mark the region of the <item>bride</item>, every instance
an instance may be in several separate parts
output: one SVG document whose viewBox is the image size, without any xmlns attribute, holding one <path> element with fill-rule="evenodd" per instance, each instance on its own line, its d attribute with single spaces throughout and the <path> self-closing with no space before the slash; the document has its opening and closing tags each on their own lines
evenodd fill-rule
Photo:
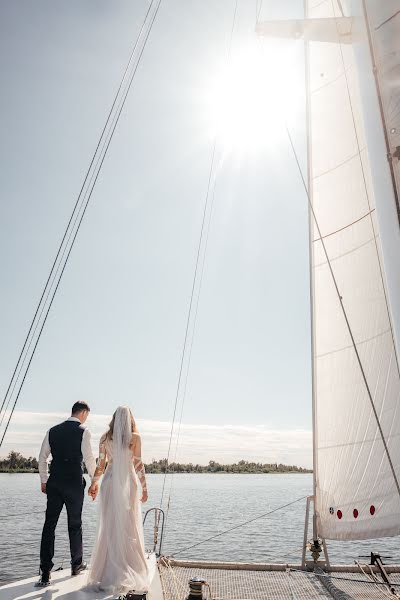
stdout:
<svg viewBox="0 0 400 600">
<path fill-rule="evenodd" d="M 112 593 L 125 594 L 130 591 L 141 593 L 149 590 L 149 577 L 145 554 L 140 501 L 147 502 L 147 491 L 144 467 L 141 457 L 141 442 L 132 413 L 128 407 L 120 406 L 114 413 L 107 432 L 100 438 L 99 457 L 98 464 L 88 492 L 94 500 L 98 492 L 98 481 L 106 471 L 100 489 L 100 501 L 96 539 L 92 555 L 87 589 L 108 591 Z M 141 484 L 142 492 L 141 499 L 139 495 L 139 479 Z"/>
</svg>

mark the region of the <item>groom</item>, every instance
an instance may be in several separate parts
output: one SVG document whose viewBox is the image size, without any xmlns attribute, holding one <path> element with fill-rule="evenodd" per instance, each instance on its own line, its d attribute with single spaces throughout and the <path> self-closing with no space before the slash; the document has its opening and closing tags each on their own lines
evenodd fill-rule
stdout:
<svg viewBox="0 0 400 600">
<path fill-rule="evenodd" d="M 82 510 L 84 495 L 85 481 L 83 477 L 83 460 L 91 477 L 93 477 L 96 466 L 96 462 L 91 449 L 91 436 L 89 430 L 83 427 L 90 411 L 88 404 L 84 400 L 73 404 L 71 417 L 65 421 L 53 427 L 47 432 L 41 447 L 39 458 L 39 472 L 41 480 L 41 491 L 47 495 L 47 507 L 41 542 L 40 555 L 40 563 L 41 575 L 37 586 L 45 586 L 50 585 L 50 573 L 53 566 L 55 531 L 59 516 L 65 503 L 68 519 L 68 528 L 71 557 L 71 575 L 77 575 L 87 567 L 87 563 L 83 561 L 82 532 Z M 47 459 L 51 453 L 52 457 L 50 473 L 48 477 Z"/>
</svg>

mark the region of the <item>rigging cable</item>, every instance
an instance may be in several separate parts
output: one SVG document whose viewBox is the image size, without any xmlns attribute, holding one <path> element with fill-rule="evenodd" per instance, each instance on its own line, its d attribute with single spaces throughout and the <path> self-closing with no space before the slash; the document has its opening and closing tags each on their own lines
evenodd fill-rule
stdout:
<svg viewBox="0 0 400 600">
<path fill-rule="evenodd" d="M 192 330 L 186 370 L 183 391 L 180 415 L 178 425 L 177 437 L 173 462 L 176 463 L 179 444 L 184 407 L 186 398 L 188 378 L 190 370 L 192 353 L 193 347 L 201 292 L 208 244 L 210 230 L 215 196 L 217 173 L 221 166 L 221 161 L 217 168 L 217 172 L 214 178 L 212 199 L 211 201 L 207 226 L 207 230 L 204 247 L 200 277 L 194 314 Z M 172 493 L 175 470 L 171 469 L 171 480 L 168 497 L 164 531 L 166 536 L 168 517 Z M 211 166 L 211 173 L 212 171 L 212 164 Z"/>
<path fill-rule="evenodd" d="M 170 455 L 177 408 L 179 396 L 184 363 L 188 338 L 189 328 L 191 318 L 193 302 L 196 284 L 201 252 L 203 238 L 206 219 L 211 181 L 216 148 L 216 138 L 214 141 L 211 161 L 209 173 L 207 189 L 203 212 L 200 234 L 196 258 L 195 269 L 192 284 L 188 312 L 186 322 L 185 332 L 179 370 L 177 388 L 175 398 L 173 414 L 168 446 L 167 459 L 164 476 L 160 502 L 160 509 L 162 507 L 165 489 L 166 479 L 168 472 L 168 463 Z"/>
<path fill-rule="evenodd" d="M 175 453 L 176 458 L 179 441 L 181 424 L 183 414 L 183 410 L 186 397 L 187 378 L 189 373 L 191 356 L 199 302 L 204 270 L 212 212 L 214 203 L 216 176 L 214 180 L 212 201 L 210 210 L 208 210 L 212 176 L 214 167 L 218 135 L 218 129 L 213 140 L 212 155 L 209 171 L 207 187 L 198 247 L 190 299 L 180 365 L 171 427 L 162 489 L 161 493 L 160 506 L 162 508 L 169 463 L 173 434 L 175 426 L 175 419 L 180 392 L 183 369 L 186 353 L 189 329 L 191 319 L 194 295 L 196 286 L 199 262 L 203 243 L 204 229 L 207 214 L 209 211 L 209 216 L 201 270 L 200 281 L 198 289 L 194 320 L 193 322 L 192 335 L 184 387 Z M 235 27 L 238 5 L 238 0 L 236 0 L 234 10 L 227 54 L 227 63 L 230 59 L 233 35 Z M 167 523 L 172 489 L 173 477 L 174 472 L 172 471 L 171 483 L 167 505 L 166 523 Z"/>
<path fill-rule="evenodd" d="M 296 150 L 293 141 L 290 131 L 286 124 L 286 131 L 289 141 L 307 198 L 310 210 L 312 214 L 323 249 L 324 254 L 326 258 L 329 270 L 345 321 L 348 332 L 350 336 L 357 360 L 375 418 L 384 447 L 399 496 L 400 496 L 400 487 L 382 428 L 363 366 L 354 337 L 352 330 L 338 285 L 325 244 L 315 212 Z"/>
<path fill-rule="evenodd" d="M 303 496 L 295 500 L 275 508 L 262 514 L 252 518 L 244 522 L 238 524 L 223 531 L 213 535 L 187 547 L 179 549 L 170 554 L 169 556 L 173 557 L 181 553 L 198 546 L 208 541 L 212 540 L 221 536 L 244 526 L 255 521 L 268 516 L 297 503 L 298 502 L 307 498 L 307 496 Z"/>
<path fill-rule="evenodd" d="M 89 188 L 86 193 L 87 197 L 83 204 L 83 209 L 79 220 L 53 294 L 48 307 L 29 361 L 1 439 L 0 446 L 2 445 L 33 358 L 45 324 L 56 294 L 86 211 L 117 125 L 139 65 L 151 31 L 160 7 L 161 0 L 152 0 L 145 17 L 122 80 L 97 146 L 73 212 L 46 285 L 47 286 L 50 279 L 65 239 L 69 230 L 84 187 L 89 175 L 90 170 L 95 161 L 98 150 L 103 145 L 100 154 L 97 158 L 96 169 L 91 176 Z M 115 106 L 134 55 L 148 19 L 149 23 L 147 30 L 131 74 L 128 80 L 128 84 L 122 95 L 118 109 L 111 122 L 111 127 L 108 133 L 108 139 L 104 136 Z M 46 286 L 34 317 L 36 319 L 42 300 L 46 293 Z M 18 363 L 7 391 L 9 392 L 14 377 L 18 369 Z M 33 320 L 24 345 L 25 347 L 33 326 Z M 7 395 L 3 400 L 2 407 L 3 410 Z M 75 220 L 75 224 L 79 216 L 80 207 Z M 149 18 L 150 11 L 154 6 L 153 12 Z M 28 349 L 33 342 L 33 337 L 29 344 Z M 24 352 L 23 347 L 19 360 Z M 57 268 L 57 273 L 62 263 Z M 10 402 L 9 398 L 6 411 Z M 26 353 L 22 365 L 26 359 Z M 67 251 L 65 247 L 63 254 Z M 45 310 L 43 306 L 41 313 Z M 39 327 L 37 323 L 35 330 Z"/>
<path fill-rule="evenodd" d="M 69 231 L 76 223 L 77 217 L 75 214 L 79 215 L 80 208 L 79 206 L 82 196 L 85 197 L 84 191 L 97 155 L 103 141 L 119 95 L 122 88 L 131 63 L 151 8 L 151 3 L 147 11 L 139 33 L 133 48 L 127 65 L 110 109 L 104 126 L 100 136 L 75 204 L 51 268 L 50 273 L 46 282 L 29 329 L 27 334 L 14 371 L 2 402 L 0 409 L 0 415 L 2 412 L 16 374 L 18 379 L 23 363 L 20 370 L 19 367 L 37 316 L 41 317 L 44 307 L 39 314 L 43 299 L 45 304 L 49 296 L 49 292 L 46 294 L 47 288 L 51 289 L 52 284 L 51 280 L 54 280 L 53 273 L 57 274 L 59 267 L 55 270 L 60 255 L 62 260 L 65 253 L 65 247 L 62 255 L 61 253 L 65 241 L 69 242 L 71 234 L 67 237 Z M 33 331 L 32 336 L 36 333 L 37 325 Z M 30 345 L 28 345 L 27 352 L 29 351 Z M 19 368 L 19 373 L 17 374 Z"/>
</svg>

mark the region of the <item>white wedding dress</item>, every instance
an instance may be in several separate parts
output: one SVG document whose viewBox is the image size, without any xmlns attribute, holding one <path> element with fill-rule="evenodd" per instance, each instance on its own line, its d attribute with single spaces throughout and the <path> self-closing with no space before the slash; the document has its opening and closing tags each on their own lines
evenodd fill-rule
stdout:
<svg viewBox="0 0 400 600">
<path fill-rule="evenodd" d="M 99 458 L 94 480 L 98 479 L 105 472 L 100 488 L 98 518 L 96 539 L 91 559 L 90 569 L 86 589 L 98 591 L 102 590 L 118 594 L 134 590 L 139 593 L 149 590 L 149 576 L 145 553 L 143 533 L 138 473 L 144 479 L 143 465 L 140 456 L 134 456 L 130 446 L 132 437 L 139 434 L 132 434 L 129 410 L 119 406 L 115 416 L 113 440 L 103 435 L 100 441 Z"/>
</svg>

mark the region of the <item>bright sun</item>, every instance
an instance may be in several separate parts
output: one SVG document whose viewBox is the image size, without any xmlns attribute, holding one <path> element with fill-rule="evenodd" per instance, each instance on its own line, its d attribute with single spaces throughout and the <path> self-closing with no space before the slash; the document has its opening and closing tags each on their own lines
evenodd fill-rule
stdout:
<svg viewBox="0 0 400 600">
<path fill-rule="evenodd" d="M 274 53 L 274 44 L 268 44 L 268 48 L 257 40 L 250 45 L 235 50 L 208 86 L 206 102 L 210 127 L 217 136 L 225 151 L 246 152 L 259 150 L 276 142 L 283 136 L 285 121 L 293 115 L 293 90 L 297 82 L 299 66 L 291 60 L 288 52 L 283 52 L 281 44 L 277 44 Z M 299 104 L 298 99 L 295 104 Z"/>
</svg>

